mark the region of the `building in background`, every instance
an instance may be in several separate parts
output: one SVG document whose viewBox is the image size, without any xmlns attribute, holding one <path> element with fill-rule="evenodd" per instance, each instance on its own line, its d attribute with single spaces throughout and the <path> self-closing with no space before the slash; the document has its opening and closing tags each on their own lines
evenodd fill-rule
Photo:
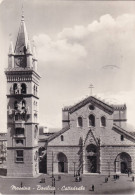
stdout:
<svg viewBox="0 0 135 195">
<path fill-rule="evenodd" d="M 7 80 L 7 126 L 7 172 L 7 176 L 14 177 L 32 177 L 38 175 L 39 171 L 38 158 L 38 117 L 39 97 L 38 93 L 39 87 L 39 83 L 40 77 L 37 71 L 37 60 L 35 50 L 35 46 L 33 46 L 33 52 L 31 49 L 31 45 L 28 37 L 26 28 L 24 20 L 24 15 L 22 17 L 18 34 L 16 44 L 14 50 L 12 42 L 10 45 L 8 57 L 8 67 L 5 72 Z"/>
<path fill-rule="evenodd" d="M 4 161 L 6 161 L 7 155 L 7 134 L 5 133 L 0 133 L 0 164 L 3 164 Z"/>
</svg>

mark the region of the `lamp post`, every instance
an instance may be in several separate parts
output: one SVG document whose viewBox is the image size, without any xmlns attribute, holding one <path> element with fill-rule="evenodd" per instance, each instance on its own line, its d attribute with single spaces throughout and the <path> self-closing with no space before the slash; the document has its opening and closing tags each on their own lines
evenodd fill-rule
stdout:
<svg viewBox="0 0 135 195">
<path fill-rule="evenodd" d="M 55 193 L 55 177 L 53 177 L 52 180 L 52 185 L 54 188 L 54 195 L 55 195 L 56 191 Z"/>
<path fill-rule="evenodd" d="M 110 162 L 108 162 L 108 174 L 109 172 L 108 176 L 110 177 Z"/>
<path fill-rule="evenodd" d="M 54 160 L 53 151 L 52 154 L 52 178 L 54 177 L 53 170 L 53 166 Z"/>
<path fill-rule="evenodd" d="M 74 178 L 75 176 L 75 166 L 76 162 L 72 162 L 74 163 Z"/>
</svg>

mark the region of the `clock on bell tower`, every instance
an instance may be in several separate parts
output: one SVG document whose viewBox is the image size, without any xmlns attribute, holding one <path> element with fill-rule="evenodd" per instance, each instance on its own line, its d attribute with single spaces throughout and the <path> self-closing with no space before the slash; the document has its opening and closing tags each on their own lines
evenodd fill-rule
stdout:
<svg viewBox="0 0 135 195">
<path fill-rule="evenodd" d="M 15 64 L 15 67 L 19 67 L 26 68 L 27 65 L 26 56 L 16 56 L 14 60 Z"/>
</svg>

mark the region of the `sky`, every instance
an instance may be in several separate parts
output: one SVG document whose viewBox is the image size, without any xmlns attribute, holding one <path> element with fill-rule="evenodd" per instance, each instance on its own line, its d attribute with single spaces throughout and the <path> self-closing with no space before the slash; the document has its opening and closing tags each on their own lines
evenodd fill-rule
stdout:
<svg viewBox="0 0 135 195">
<path fill-rule="evenodd" d="M 62 108 L 65 106 L 73 105 L 83 99 L 90 95 L 90 90 L 89 85 L 93 84 L 94 88 L 92 94 L 104 101 L 111 103 L 120 104 L 126 103 L 127 107 L 127 115 L 128 123 L 134 125 L 135 107 L 135 67 L 135 1 L 80 1 L 76 0 L 72 1 L 61 0 L 28 0 L 1 0 L 0 5 L 0 78 L 1 99 L 0 104 L 0 131 L 6 131 L 6 81 L 4 71 L 8 64 L 8 49 L 11 40 L 15 45 L 21 19 L 22 11 L 22 3 L 24 8 L 25 22 L 30 41 L 36 45 L 38 60 L 38 71 L 41 76 L 40 87 L 40 95 L 39 120 L 40 124 L 49 127 L 61 127 L 62 123 Z"/>
</svg>

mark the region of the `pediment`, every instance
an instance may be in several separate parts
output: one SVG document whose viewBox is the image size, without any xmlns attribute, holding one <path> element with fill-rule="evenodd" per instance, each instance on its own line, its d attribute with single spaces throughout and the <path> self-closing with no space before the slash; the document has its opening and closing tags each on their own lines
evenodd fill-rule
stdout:
<svg viewBox="0 0 135 195">
<path fill-rule="evenodd" d="M 90 103 L 94 106 L 97 107 L 107 113 L 111 115 L 112 114 L 114 110 L 113 107 L 103 102 L 98 99 L 94 98 L 96 97 L 90 96 L 89 97 L 80 102 L 73 106 L 69 108 L 69 113 L 72 113 L 76 111 L 81 108 Z"/>
</svg>

